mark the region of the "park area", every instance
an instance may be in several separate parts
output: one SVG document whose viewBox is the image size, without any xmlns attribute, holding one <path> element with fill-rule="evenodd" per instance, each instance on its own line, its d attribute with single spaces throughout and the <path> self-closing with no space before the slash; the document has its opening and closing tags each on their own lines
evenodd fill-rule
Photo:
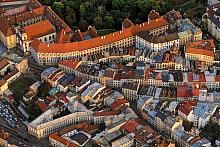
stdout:
<svg viewBox="0 0 220 147">
<path fill-rule="evenodd" d="M 36 80 L 31 77 L 27 75 L 23 75 L 21 76 L 17 79 L 11 83 L 9 85 L 10 90 L 13 92 L 15 100 L 16 103 L 19 104 L 19 101 L 22 100 L 24 93 L 28 90 L 29 86 L 36 82 Z"/>
</svg>

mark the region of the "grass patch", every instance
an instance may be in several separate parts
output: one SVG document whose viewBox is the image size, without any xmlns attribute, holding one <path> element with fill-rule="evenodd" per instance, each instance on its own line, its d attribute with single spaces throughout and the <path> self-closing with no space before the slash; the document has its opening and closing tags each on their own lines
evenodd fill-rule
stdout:
<svg viewBox="0 0 220 147">
<path fill-rule="evenodd" d="M 192 0 L 188 2 L 187 2 L 179 7 L 182 11 L 185 11 L 191 9 L 195 7 L 195 2 L 196 1 Z"/>
<path fill-rule="evenodd" d="M 23 99 L 23 96 L 26 91 L 29 87 L 31 85 L 35 82 L 36 82 L 35 80 L 30 77 L 22 76 L 20 77 L 11 83 L 10 82 L 9 87 L 13 93 L 15 98 L 15 101 L 19 103 L 19 101 Z"/>
<path fill-rule="evenodd" d="M 115 29 L 103 29 L 101 30 L 97 30 L 97 33 L 101 36 L 102 36 L 118 31 Z"/>
</svg>

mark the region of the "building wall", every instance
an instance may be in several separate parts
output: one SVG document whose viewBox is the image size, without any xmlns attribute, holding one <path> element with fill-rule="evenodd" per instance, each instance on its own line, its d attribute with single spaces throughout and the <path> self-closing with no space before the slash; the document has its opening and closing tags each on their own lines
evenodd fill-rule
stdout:
<svg viewBox="0 0 220 147">
<path fill-rule="evenodd" d="M 1 94 L 6 90 L 8 89 L 8 83 L 6 82 L 5 84 L 0 87 L 0 94 Z"/>
<path fill-rule="evenodd" d="M 217 39 L 219 42 L 220 40 L 220 28 L 218 28 L 209 18 L 208 20 L 208 32 L 212 34 L 211 35 Z"/>
<path fill-rule="evenodd" d="M 118 42 L 113 42 L 109 44 L 104 45 L 93 48 L 88 49 L 81 51 L 76 51 L 64 53 L 36 53 L 34 49 L 32 47 L 31 51 L 32 55 L 36 61 L 40 64 L 45 64 L 49 65 L 53 64 L 57 64 L 59 60 L 65 60 L 77 58 L 86 56 L 91 55 L 97 53 L 103 53 L 103 54 L 111 48 L 115 47 L 119 48 L 120 47 L 128 47 L 134 45 L 134 37 L 132 36 L 127 38 L 126 38 L 122 40 L 116 41 Z"/>
<path fill-rule="evenodd" d="M 201 54 L 186 53 L 185 52 L 185 56 L 187 59 L 194 60 L 204 61 L 208 64 L 213 64 L 214 58 L 214 57 Z"/>
</svg>

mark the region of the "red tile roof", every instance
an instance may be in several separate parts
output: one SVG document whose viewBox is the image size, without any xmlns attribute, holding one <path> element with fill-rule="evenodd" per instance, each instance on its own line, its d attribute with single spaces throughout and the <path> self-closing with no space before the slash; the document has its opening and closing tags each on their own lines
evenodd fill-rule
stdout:
<svg viewBox="0 0 220 147">
<path fill-rule="evenodd" d="M 53 139 L 69 147 L 77 147 L 79 146 L 69 141 L 64 138 L 59 136 L 57 133 L 52 133 L 54 134 L 49 135 L 49 138 Z"/>
<path fill-rule="evenodd" d="M 65 97 L 63 97 L 59 100 L 64 103 L 64 104 L 69 102 L 69 100 Z"/>
<path fill-rule="evenodd" d="M 5 80 L 0 80 L 0 87 L 1 87 L 8 81 Z"/>
<path fill-rule="evenodd" d="M 177 97 L 180 98 L 185 98 L 192 97 L 192 95 L 190 91 L 190 88 L 189 90 L 187 86 L 180 86 L 178 87 L 177 88 Z"/>
<path fill-rule="evenodd" d="M 182 102 L 181 105 L 178 110 L 186 115 L 188 115 L 195 106 L 197 106 L 197 102 L 195 101 L 184 101 L 186 102 Z"/>
<path fill-rule="evenodd" d="M 2 59 L 0 62 L 0 70 L 1 70 L 10 64 L 8 60 L 6 59 Z"/>
<path fill-rule="evenodd" d="M 203 40 L 195 42 L 189 43 L 186 45 L 186 51 L 185 51 L 186 53 L 197 54 L 205 55 L 214 57 L 215 56 L 214 51 L 215 46 L 213 41 L 212 39 L 210 40 Z"/>
<path fill-rule="evenodd" d="M 71 68 L 72 69 L 76 69 L 79 65 L 80 61 L 76 60 L 62 60 L 64 61 L 59 61 L 59 65 L 65 66 Z"/>
<path fill-rule="evenodd" d="M 151 20 L 152 20 L 160 18 L 160 17 L 159 13 L 154 10 L 152 10 L 148 16 Z"/>
<path fill-rule="evenodd" d="M 144 31 L 147 31 L 164 26 L 168 24 L 165 19 L 162 18 L 162 17 L 155 20 L 151 20 L 151 21 L 136 25 L 133 26 L 129 28 L 116 32 L 103 36 L 77 42 L 67 43 L 57 43 L 48 45 L 43 43 L 33 43 L 33 47 L 36 52 L 43 53 L 65 53 L 77 51 L 81 51 L 99 46 L 106 45 L 110 43 L 118 41 L 132 36 L 136 34 L 137 33 Z"/>
<path fill-rule="evenodd" d="M 111 106 L 114 110 L 118 108 L 123 105 L 127 105 L 130 103 L 124 98 L 120 98 L 122 99 L 118 99 L 111 104 Z"/>
<path fill-rule="evenodd" d="M 130 20 L 126 18 L 125 20 L 124 18 L 124 21 L 122 23 L 124 29 L 131 27 L 134 25 Z"/>
<path fill-rule="evenodd" d="M 193 72 L 188 72 L 188 82 L 193 82 Z"/>
<path fill-rule="evenodd" d="M 5 21 L 8 25 L 12 25 L 16 23 L 19 23 L 24 21 L 38 16 L 42 16 L 43 15 L 45 11 L 45 7 L 40 7 L 35 9 L 34 9 L 31 11 L 26 11 L 23 13 L 21 13 L 15 16 L 16 15 L 9 15 L 11 16 L 7 19 L 4 19 Z"/>
<path fill-rule="evenodd" d="M 193 96 L 199 96 L 199 88 L 194 88 L 193 91 Z"/>
<path fill-rule="evenodd" d="M 132 120 L 127 121 L 124 125 L 121 126 L 121 129 L 128 132 L 129 133 L 134 132 L 137 128 L 137 127 L 139 124 L 137 121 L 132 119 Z"/>
<path fill-rule="evenodd" d="M 67 33 L 66 33 L 64 29 L 61 29 L 59 33 L 58 33 L 56 37 L 56 41 L 54 42 L 59 43 L 65 43 L 70 42 L 70 38 Z"/>
<path fill-rule="evenodd" d="M 220 75 L 216 75 L 215 81 L 218 82 L 220 82 Z"/>
<path fill-rule="evenodd" d="M 49 106 L 49 105 L 44 102 L 40 101 L 39 100 L 38 105 L 42 112 L 46 111 Z"/>
<path fill-rule="evenodd" d="M 206 80 L 204 72 L 202 73 L 200 73 L 199 76 L 199 81 L 202 82 L 206 82 Z"/>
<path fill-rule="evenodd" d="M 5 22 L 1 17 L 0 19 L 0 30 L 4 35 L 6 37 L 10 36 L 14 34 L 11 27 L 7 24 Z"/>
<path fill-rule="evenodd" d="M 115 111 L 103 111 L 99 112 L 94 112 L 93 115 L 94 117 L 103 116 L 115 115 L 118 113 Z"/>
<path fill-rule="evenodd" d="M 24 31 L 25 31 L 29 40 L 33 40 L 34 38 L 38 38 L 54 33 L 56 33 L 55 29 L 52 25 L 48 20 L 45 20 L 40 22 L 24 27 Z"/>
</svg>

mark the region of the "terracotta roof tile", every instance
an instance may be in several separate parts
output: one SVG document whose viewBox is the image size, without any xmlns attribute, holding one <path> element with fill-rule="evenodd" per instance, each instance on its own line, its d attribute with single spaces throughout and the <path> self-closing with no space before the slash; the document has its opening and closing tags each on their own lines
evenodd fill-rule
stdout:
<svg viewBox="0 0 220 147">
<path fill-rule="evenodd" d="M 59 65 L 62 65 L 68 67 L 72 69 L 76 69 L 79 65 L 80 61 L 76 60 L 77 61 L 73 60 L 62 60 L 64 61 L 59 61 Z"/>
<path fill-rule="evenodd" d="M 11 27 L 7 24 L 5 22 L 1 17 L 0 19 L 0 30 L 4 35 L 6 37 L 10 36 L 14 34 Z"/>
<path fill-rule="evenodd" d="M 203 40 L 195 42 L 191 43 L 188 43 L 186 46 L 186 51 L 185 51 L 186 53 L 197 54 L 205 55 L 214 57 L 215 56 L 214 53 L 214 48 L 215 48 L 213 40 Z"/>
<path fill-rule="evenodd" d="M 34 38 L 38 38 L 51 34 L 56 32 L 54 27 L 52 25 L 48 20 L 45 20 L 40 22 L 24 27 L 24 31 L 25 31 L 27 35 L 29 40 L 33 40 Z"/>
<path fill-rule="evenodd" d="M 154 10 L 152 10 L 148 16 L 150 19 L 151 20 L 157 19 L 161 17 L 160 16 L 159 13 Z"/>
<path fill-rule="evenodd" d="M 33 47 L 36 52 L 43 53 L 66 53 L 76 51 L 81 51 L 99 46 L 104 45 L 114 42 L 133 36 L 133 35 L 142 31 L 147 31 L 152 29 L 157 28 L 164 26 L 168 24 L 165 19 L 163 19 L 162 17 L 155 20 L 152 20 L 148 22 L 141 24 L 132 26 L 132 27 L 116 32 L 103 36 L 77 42 L 67 43 L 57 43 L 48 45 L 43 43 L 41 43 L 38 45 Z M 79 32 L 79 39 L 83 40 L 82 39 L 82 37 Z"/>
<path fill-rule="evenodd" d="M 197 106 L 197 102 L 195 101 L 184 101 L 186 102 L 182 102 L 181 105 L 178 110 L 186 115 L 188 115 L 195 106 Z"/>
<path fill-rule="evenodd" d="M 99 112 L 94 112 L 93 115 L 95 117 L 104 116 L 115 115 L 118 113 L 115 111 L 103 111 Z"/>
<path fill-rule="evenodd" d="M 124 98 L 120 98 L 122 99 L 117 99 L 117 100 L 113 102 L 111 106 L 114 110 L 119 108 L 120 106 L 129 104 L 129 102 Z"/>
<path fill-rule="evenodd" d="M 6 59 L 2 59 L 0 62 L 0 70 L 1 70 L 10 64 L 8 60 Z"/>
<path fill-rule="evenodd" d="M 70 42 L 70 38 L 66 33 L 64 29 L 61 29 L 59 33 L 58 33 L 56 37 L 56 41 L 54 42 L 59 43 L 65 43 Z"/>
<path fill-rule="evenodd" d="M 5 80 L 0 80 L 0 87 L 1 87 L 8 81 Z"/>
<path fill-rule="evenodd" d="M 124 125 L 121 126 L 121 129 L 128 132 L 129 133 L 134 132 L 137 128 L 137 127 L 139 124 L 137 121 L 132 119 L 132 120 L 127 121 Z"/>
<path fill-rule="evenodd" d="M 125 29 L 133 26 L 134 24 L 130 21 L 132 20 L 130 20 L 126 18 L 126 20 L 125 18 L 123 22 L 122 23 L 123 29 Z"/>
</svg>

